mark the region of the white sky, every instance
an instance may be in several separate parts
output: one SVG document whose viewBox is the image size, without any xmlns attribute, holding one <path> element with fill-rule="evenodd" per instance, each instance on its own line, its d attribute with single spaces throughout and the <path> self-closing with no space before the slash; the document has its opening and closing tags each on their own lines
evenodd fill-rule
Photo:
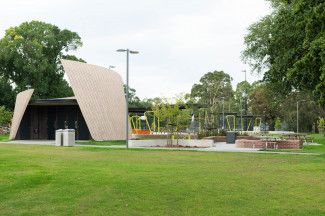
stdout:
<svg viewBox="0 0 325 216">
<path fill-rule="evenodd" d="M 0 38 L 4 35 L 6 28 L 18 25 L 24 21 L 39 20 L 54 24 L 61 28 L 66 28 L 76 32 L 81 36 L 84 46 L 74 54 L 84 59 L 89 63 L 104 66 L 114 65 L 124 80 L 125 68 L 125 55 L 114 51 L 120 48 L 128 48 L 140 51 L 140 55 L 132 55 L 130 59 L 130 86 L 136 89 L 138 94 L 142 99 L 157 96 L 172 97 L 181 92 L 189 92 L 193 84 L 198 82 L 201 76 L 207 72 L 215 70 L 223 70 L 234 78 L 233 85 L 244 80 L 244 75 L 241 71 L 249 68 L 240 61 L 240 54 L 244 47 L 243 40 L 248 26 L 270 12 L 269 4 L 263 0 L 0 0 Z M 249 82 L 251 82 L 260 78 L 247 72 Z"/>
</svg>

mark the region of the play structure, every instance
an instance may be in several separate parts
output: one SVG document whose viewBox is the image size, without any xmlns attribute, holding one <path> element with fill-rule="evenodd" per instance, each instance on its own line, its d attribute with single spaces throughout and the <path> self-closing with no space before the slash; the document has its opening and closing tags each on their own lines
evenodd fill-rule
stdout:
<svg viewBox="0 0 325 216">
<path fill-rule="evenodd" d="M 252 131 L 257 132 L 264 131 L 263 122 L 263 116 L 255 115 L 241 115 L 237 113 L 233 112 L 221 113 L 214 113 L 210 112 L 206 109 L 201 109 L 189 116 L 190 120 L 188 130 L 192 133 L 200 132 L 210 130 L 217 130 L 222 129 L 228 131 L 238 131 L 247 132 Z M 130 123 L 132 130 L 132 134 L 140 134 L 144 135 L 155 134 L 160 134 L 163 127 L 163 124 L 153 111 L 145 111 L 141 113 L 130 113 L 129 118 Z"/>
<path fill-rule="evenodd" d="M 129 119 L 131 126 L 133 135 L 134 134 L 147 134 L 160 133 L 160 122 L 159 118 L 155 115 L 153 111 L 147 111 L 142 114 L 144 115 L 135 114 L 131 114 L 129 115 Z"/>
<path fill-rule="evenodd" d="M 223 129 L 227 131 L 242 131 L 244 132 L 253 131 L 257 132 L 265 130 L 265 125 L 263 122 L 264 117 L 260 115 L 242 115 L 235 112 L 216 113 L 210 112 L 206 109 L 202 109 L 197 111 L 196 116 L 196 120 L 198 123 L 198 132 L 206 130 L 212 130 Z"/>
</svg>

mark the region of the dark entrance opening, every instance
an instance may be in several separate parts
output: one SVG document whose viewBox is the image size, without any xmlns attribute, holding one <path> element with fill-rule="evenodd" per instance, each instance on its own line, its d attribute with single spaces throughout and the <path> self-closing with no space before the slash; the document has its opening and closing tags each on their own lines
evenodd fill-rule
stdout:
<svg viewBox="0 0 325 216">
<path fill-rule="evenodd" d="M 75 99 L 50 99 L 48 100 L 38 100 L 30 102 L 25 112 L 17 134 L 16 139 L 27 140 L 31 139 L 40 140 L 55 140 L 55 130 L 60 129 L 75 129 L 76 133 L 76 140 L 87 140 L 92 139 L 87 125 L 82 114 L 78 104 Z"/>
</svg>

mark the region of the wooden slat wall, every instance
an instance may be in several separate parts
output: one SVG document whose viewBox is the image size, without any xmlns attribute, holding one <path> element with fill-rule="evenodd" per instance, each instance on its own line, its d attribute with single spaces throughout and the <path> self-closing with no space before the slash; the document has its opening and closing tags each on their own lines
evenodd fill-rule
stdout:
<svg viewBox="0 0 325 216">
<path fill-rule="evenodd" d="M 31 98 L 34 91 L 33 89 L 29 89 L 19 93 L 16 98 L 15 108 L 14 110 L 14 114 L 11 127 L 10 136 L 10 140 L 15 139 L 19 127 L 24 114 L 28 104 Z"/>
<path fill-rule="evenodd" d="M 62 60 L 63 67 L 68 77 L 78 103 L 93 139 L 96 140 L 118 140 L 125 139 L 125 108 L 126 102 L 124 93 L 122 80 L 119 74 L 111 70 L 102 67 L 79 62 L 67 60 Z"/>
</svg>

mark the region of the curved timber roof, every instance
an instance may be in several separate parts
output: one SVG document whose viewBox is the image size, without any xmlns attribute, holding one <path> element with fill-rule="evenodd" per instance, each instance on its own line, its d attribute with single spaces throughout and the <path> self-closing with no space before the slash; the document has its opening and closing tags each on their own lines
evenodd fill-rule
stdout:
<svg viewBox="0 0 325 216">
<path fill-rule="evenodd" d="M 99 66 L 68 60 L 62 60 L 61 62 L 68 77 L 75 96 L 93 139 L 98 140 L 118 140 L 125 139 L 125 122 L 126 114 L 125 112 L 126 102 L 124 94 L 123 83 L 120 75 L 113 71 Z"/>
<path fill-rule="evenodd" d="M 16 98 L 14 113 L 14 116 L 13 116 L 9 139 L 15 139 L 16 136 L 22 119 L 27 107 L 30 100 L 34 91 L 34 89 L 29 89 L 19 93 Z"/>
</svg>

